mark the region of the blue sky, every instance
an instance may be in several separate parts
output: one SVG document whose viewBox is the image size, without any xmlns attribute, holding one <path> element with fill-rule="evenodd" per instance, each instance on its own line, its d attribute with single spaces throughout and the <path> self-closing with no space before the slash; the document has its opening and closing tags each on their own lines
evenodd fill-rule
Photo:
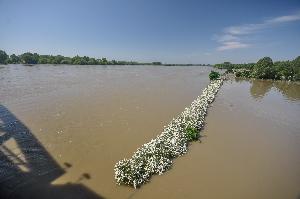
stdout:
<svg viewBox="0 0 300 199">
<path fill-rule="evenodd" d="M 300 0 L 247 0 L 243 1 L 239 0 L 218 1 L 214 0 L 100 0 L 0 0 L 0 48 L 10 54 L 14 53 L 19 54 L 29 51 L 41 54 L 59 54 L 67 56 L 84 55 L 98 58 L 103 57 L 120 60 L 157 61 L 172 63 L 219 63 L 225 61 L 230 61 L 235 63 L 244 62 L 256 62 L 260 57 L 269 56 L 275 60 L 282 60 L 293 59 L 300 54 Z"/>
</svg>

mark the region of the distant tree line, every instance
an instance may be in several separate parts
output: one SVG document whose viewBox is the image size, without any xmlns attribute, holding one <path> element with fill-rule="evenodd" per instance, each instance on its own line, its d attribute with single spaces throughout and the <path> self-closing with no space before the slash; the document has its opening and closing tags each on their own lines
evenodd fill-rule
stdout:
<svg viewBox="0 0 300 199">
<path fill-rule="evenodd" d="M 221 64 L 215 64 L 214 67 L 221 69 L 227 69 L 228 72 L 232 72 L 234 73 L 236 77 L 242 77 L 251 78 L 266 79 L 283 80 L 300 81 L 300 56 L 298 56 L 298 57 L 291 61 L 279 61 L 273 62 L 271 58 L 269 57 L 265 57 L 261 59 L 256 63 L 234 64 L 233 64 L 229 62 L 225 62 Z"/>
<path fill-rule="evenodd" d="M 209 64 L 162 64 L 165 66 L 212 66 Z"/>
<path fill-rule="evenodd" d="M 37 64 L 59 64 L 82 65 L 153 65 L 176 66 L 205 66 L 210 64 L 164 64 L 160 62 L 154 61 L 156 62 L 151 62 L 145 63 L 133 61 L 124 61 L 108 60 L 105 58 L 101 58 L 99 59 L 93 58 L 86 56 L 80 56 L 68 57 L 60 55 L 40 55 L 36 53 L 27 52 L 20 55 L 17 55 L 13 54 L 9 56 L 5 51 L 1 50 L 0 51 L 0 64 L 26 64 L 30 65 Z"/>
<path fill-rule="evenodd" d="M 5 51 L 1 50 L 0 51 L 0 64 L 30 64 L 28 65 L 37 64 L 62 64 L 83 65 L 162 65 L 162 62 L 143 63 L 132 61 L 124 61 L 108 60 L 105 58 L 101 58 L 99 59 L 93 58 L 86 56 L 80 56 L 68 57 L 60 55 L 40 55 L 36 53 L 27 52 L 20 55 L 17 55 L 13 54 L 9 56 Z"/>
</svg>

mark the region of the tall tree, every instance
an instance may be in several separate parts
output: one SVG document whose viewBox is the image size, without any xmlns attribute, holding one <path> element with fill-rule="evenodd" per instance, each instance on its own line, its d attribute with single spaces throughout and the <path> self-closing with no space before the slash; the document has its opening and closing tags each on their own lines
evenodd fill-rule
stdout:
<svg viewBox="0 0 300 199">
<path fill-rule="evenodd" d="M 36 54 L 33 54 L 29 52 L 28 52 L 26 53 L 25 53 L 21 55 L 21 59 L 22 63 L 27 64 L 37 64 L 38 62 L 38 54 L 34 53 Z"/>
<path fill-rule="evenodd" d="M 255 64 L 253 74 L 254 77 L 264 79 L 274 79 L 275 77 L 275 70 L 273 66 L 273 62 L 271 58 L 269 57 L 265 57 L 261 59 Z"/>
<path fill-rule="evenodd" d="M 17 64 L 20 63 L 20 59 L 17 55 L 14 54 L 10 55 L 9 62 L 9 63 L 13 64 Z"/>
<path fill-rule="evenodd" d="M 0 51 L 0 64 L 6 64 L 8 59 L 8 56 L 5 51 L 1 50 Z"/>
</svg>

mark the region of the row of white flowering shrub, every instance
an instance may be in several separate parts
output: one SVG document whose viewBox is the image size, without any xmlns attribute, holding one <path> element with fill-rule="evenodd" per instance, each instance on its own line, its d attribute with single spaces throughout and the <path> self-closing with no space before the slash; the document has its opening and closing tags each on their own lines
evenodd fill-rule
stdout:
<svg viewBox="0 0 300 199">
<path fill-rule="evenodd" d="M 188 149 L 188 143 L 199 135 L 200 130 L 204 124 L 204 120 L 209 104 L 212 103 L 217 93 L 223 82 L 223 78 L 211 81 L 207 87 L 203 91 L 201 95 L 197 97 L 197 99 L 192 102 L 191 106 L 187 108 L 176 118 L 175 118 L 164 128 L 163 132 L 154 139 L 138 148 L 137 150 L 130 159 L 124 159 L 116 163 L 114 170 L 115 172 L 115 178 L 118 184 L 124 184 L 132 186 L 136 188 L 150 180 L 151 175 L 156 174 L 160 175 L 171 167 L 173 158 L 180 156 L 186 153 Z M 197 135 L 192 134 L 196 132 Z"/>
</svg>

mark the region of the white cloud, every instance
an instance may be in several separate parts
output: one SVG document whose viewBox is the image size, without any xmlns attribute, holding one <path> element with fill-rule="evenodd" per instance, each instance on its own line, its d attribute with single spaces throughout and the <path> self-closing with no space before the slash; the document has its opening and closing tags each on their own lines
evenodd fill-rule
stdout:
<svg viewBox="0 0 300 199">
<path fill-rule="evenodd" d="M 266 20 L 265 19 L 262 23 L 250 24 L 245 24 L 237 26 L 230 26 L 224 29 L 222 35 L 218 36 L 214 39 L 221 45 L 216 49 L 219 51 L 229 50 L 231 49 L 246 48 L 251 46 L 251 45 L 244 42 L 243 41 L 245 35 L 250 35 L 255 33 L 259 31 L 260 30 L 266 29 L 280 24 L 289 22 L 300 21 L 300 12 L 298 13 L 293 15 L 289 15 L 276 17 Z"/>
<path fill-rule="evenodd" d="M 218 51 L 221 51 L 233 49 L 246 48 L 250 46 L 250 44 L 243 43 L 236 41 L 233 41 L 229 42 L 223 42 L 222 45 L 217 48 Z"/>
<path fill-rule="evenodd" d="M 224 32 L 226 33 L 224 34 L 235 35 L 243 35 L 250 34 L 258 30 L 265 28 L 266 24 L 244 24 L 246 25 L 236 26 L 232 26 L 225 28 Z"/>
<path fill-rule="evenodd" d="M 290 15 L 277 17 L 269 20 L 266 20 L 266 23 L 278 23 L 291 22 L 295 21 L 300 20 L 300 14 L 295 14 L 297 15 Z"/>
<path fill-rule="evenodd" d="M 240 39 L 238 37 L 234 36 L 231 34 L 225 34 L 221 36 L 216 39 L 220 42 L 224 42 L 229 41 L 236 40 Z"/>
</svg>

